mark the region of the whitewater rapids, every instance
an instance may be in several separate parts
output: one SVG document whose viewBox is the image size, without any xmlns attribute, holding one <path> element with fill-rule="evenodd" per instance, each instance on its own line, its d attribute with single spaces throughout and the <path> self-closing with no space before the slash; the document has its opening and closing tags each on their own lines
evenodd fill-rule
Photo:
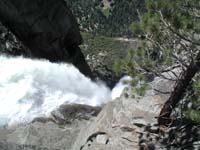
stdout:
<svg viewBox="0 0 200 150">
<path fill-rule="evenodd" d="M 0 126 L 7 125 L 29 122 L 36 117 L 43 116 L 47 116 L 54 110 L 64 103 L 72 103 L 85 104 L 89 105 L 96 106 L 106 103 L 110 100 L 114 99 L 119 96 L 126 85 L 122 85 L 122 81 L 117 84 L 115 88 L 111 91 L 104 83 L 100 82 L 94 83 L 88 78 L 83 75 L 73 66 L 69 64 L 64 64 L 50 63 L 49 61 L 41 60 L 34 60 L 20 57 L 14 58 L 12 57 L 0 56 Z"/>
</svg>

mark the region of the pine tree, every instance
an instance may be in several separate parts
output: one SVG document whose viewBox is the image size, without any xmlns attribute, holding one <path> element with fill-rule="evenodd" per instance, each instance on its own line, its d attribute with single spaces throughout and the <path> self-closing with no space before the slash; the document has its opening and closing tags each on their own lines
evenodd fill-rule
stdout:
<svg viewBox="0 0 200 150">
<path fill-rule="evenodd" d="M 106 18 L 101 10 L 101 0 L 75 0 L 77 1 L 71 0 L 67 0 L 69 1 L 66 1 L 69 7 L 72 9 L 73 13 L 76 17 L 80 25 L 81 30 L 83 30 L 89 32 L 94 33 L 101 29 L 103 24 L 105 23 L 105 20 Z"/>
<path fill-rule="evenodd" d="M 109 36 L 117 36 L 130 35 L 131 31 L 129 27 L 132 22 L 138 20 L 138 11 L 143 12 L 144 12 L 144 0 L 118 0 L 110 1 L 110 7 L 105 9 L 102 0 L 67 0 L 67 3 L 73 11 L 73 12 L 77 18 L 80 25 L 81 29 L 86 31 Z"/>
<path fill-rule="evenodd" d="M 170 120 L 170 116 L 172 112 L 178 104 L 186 95 L 188 87 L 193 83 L 194 77 L 198 74 L 200 65 L 200 0 L 169 0 L 165 1 L 161 0 L 146 0 L 146 13 L 142 14 L 139 21 L 132 23 L 131 27 L 134 33 L 137 33 L 138 37 L 140 41 L 140 45 L 137 50 L 133 51 L 130 58 L 130 53 L 128 59 L 123 60 L 117 65 L 121 70 L 125 70 L 136 78 L 136 76 L 141 76 L 147 73 L 152 73 L 156 76 L 159 76 L 170 80 L 174 80 L 176 83 L 172 92 L 171 93 L 169 98 L 164 105 L 161 111 L 157 122 L 161 125 L 167 125 Z M 193 119 L 198 120 L 197 115 L 200 112 L 197 110 L 193 110 L 186 113 L 191 118 L 193 115 Z M 161 73 L 166 72 L 167 67 L 167 71 L 173 73 L 176 77 L 175 79 L 165 76 Z M 177 75 L 173 70 L 176 66 L 181 70 L 181 74 Z M 141 83 L 139 77 L 135 84 Z"/>
<path fill-rule="evenodd" d="M 139 11 L 143 12 L 144 10 L 144 0 L 114 0 L 112 7 L 110 10 L 110 14 L 107 19 L 106 29 L 110 31 L 111 36 L 120 36 L 127 35 L 131 32 L 129 27 L 132 22 L 138 20 L 138 15 L 137 11 Z"/>
</svg>

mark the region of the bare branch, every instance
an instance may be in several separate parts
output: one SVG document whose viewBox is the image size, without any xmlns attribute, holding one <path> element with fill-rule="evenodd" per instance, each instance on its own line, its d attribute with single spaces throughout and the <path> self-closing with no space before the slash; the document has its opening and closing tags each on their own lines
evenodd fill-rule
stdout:
<svg viewBox="0 0 200 150">
<path fill-rule="evenodd" d="M 156 89 L 152 89 L 155 90 L 155 91 L 160 93 L 163 94 L 171 94 L 171 92 L 166 92 Z"/>
</svg>

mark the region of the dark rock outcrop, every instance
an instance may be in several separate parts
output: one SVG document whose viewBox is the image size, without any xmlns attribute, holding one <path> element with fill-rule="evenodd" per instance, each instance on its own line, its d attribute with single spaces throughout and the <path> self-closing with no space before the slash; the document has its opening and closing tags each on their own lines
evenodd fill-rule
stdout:
<svg viewBox="0 0 200 150">
<path fill-rule="evenodd" d="M 62 105 L 56 110 L 51 113 L 52 118 L 59 124 L 71 123 L 75 120 L 88 120 L 93 117 L 96 117 L 99 113 L 101 111 L 101 107 L 96 106 L 96 107 L 91 106 L 87 105 L 75 104 L 65 104 L 63 105 Z"/>
<path fill-rule="evenodd" d="M 37 122 L 45 123 L 49 122 L 53 122 L 60 125 L 70 124 L 74 124 L 72 123 L 76 120 L 82 121 L 80 120 L 88 120 L 93 117 L 95 117 L 98 115 L 102 108 L 98 106 L 93 106 L 78 104 L 63 104 L 57 109 L 51 112 L 51 114 L 49 118 L 43 117 L 38 117 L 33 120 L 32 123 Z"/>
<path fill-rule="evenodd" d="M 68 8 L 63 0 L 15 0 L 0 0 L 0 21 L 30 50 L 32 57 L 40 58 L 44 58 L 49 60 L 53 62 L 69 62 L 73 64 L 85 75 L 93 79 L 92 73 L 79 47 L 78 46 L 82 43 L 82 38 L 80 34 L 78 25 L 75 18 L 72 14 L 69 8 Z"/>
<path fill-rule="evenodd" d="M 15 56 L 19 56 L 22 55 L 26 57 L 31 57 L 30 51 L 21 44 L 21 42 L 16 38 L 17 37 L 12 34 L 14 33 L 11 33 L 5 26 L 4 27 L 0 21 L 0 54 Z"/>
</svg>

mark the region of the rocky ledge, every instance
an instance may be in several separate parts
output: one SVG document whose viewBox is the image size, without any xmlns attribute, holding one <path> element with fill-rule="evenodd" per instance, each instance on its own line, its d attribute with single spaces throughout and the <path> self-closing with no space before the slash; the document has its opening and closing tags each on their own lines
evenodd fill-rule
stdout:
<svg viewBox="0 0 200 150">
<path fill-rule="evenodd" d="M 163 132 L 158 132 L 157 120 L 156 120 L 162 105 L 166 100 L 168 96 L 149 90 L 144 97 L 133 98 L 131 95 L 131 90 L 127 90 L 117 99 L 106 104 L 102 109 L 99 107 L 94 107 L 74 104 L 65 104 L 55 111 L 47 118 L 37 118 L 31 123 L 24 125 L 20 125 L 2 129 L 0 129 L 0 149 L 3 150 L 123 150 L 121 149 L 130 150 L 160 150 L 175 149 L 179 150 L 191 148 L 194 150 L 199 150 L 200 125 L 197 125 L 188 123 L 177 124 L 169 128 L 163 128 Z M 172 89 L 173 83 L 162 79 L 156 78 L 151 85 L 157 89 L 169 91 Z"/>
</svg>

